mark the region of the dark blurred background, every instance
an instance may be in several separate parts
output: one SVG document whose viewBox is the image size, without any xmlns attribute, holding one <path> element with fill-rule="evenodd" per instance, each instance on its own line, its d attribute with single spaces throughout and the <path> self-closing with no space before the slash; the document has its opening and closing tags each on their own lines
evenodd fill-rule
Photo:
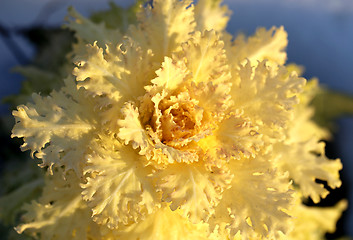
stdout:
<svg viewBox="0 0 353 240">
<path fill-rule="evenodd" d="M 250 35 L 254 33 L 257 27 L 263 26 L 267 28 L 283 25 L 289 34 L 288 57 L 288 63 L 296 63 L 305 67 L 304 75 L 307 79 L 318 77 L 322 85 L 347 94 L 353 95 L 353 0 L 223 0 L 233 12 L 227 30 L 234 35 L 240 32 Z M 28 63 L 35 53 L 35 48 L 22 33 L 34 27 L 57 27 L 61 25 L 66 14 L 68 5 L 74 6 L 83 16 L 88 16 L 94 11 L 107 9 L 110 1 L 106 0 L 97 1 L 93 0 L 0 0 L 0 98 L 18 92 L 23 78 L 19 75 L 10 71 L 14 66 Z M 351 115 L 338 119 L 335 126 L 334 142 L 329 142 L 327 148 L 327 155 L 332 158 L 341 158 L 344 166 L 342 173 L 343 187 L 333 192 L 322 204 L 329 205 L 343 197 L 348 198 L 350 206 L 339 223 L 337 236 L 343 234 L 353 237 L 353 169 L 353 119 Z M 0 117 L 5 117 L 10 114 L 9 105 L 0 103 Z M 121 6 L 129 6 L 134 0 L 117 0 L 112 1 Z"/>
</svg>

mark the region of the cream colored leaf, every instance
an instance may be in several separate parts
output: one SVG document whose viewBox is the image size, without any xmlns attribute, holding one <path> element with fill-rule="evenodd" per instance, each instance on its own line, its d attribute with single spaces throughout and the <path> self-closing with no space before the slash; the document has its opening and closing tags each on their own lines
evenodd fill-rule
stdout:
<svg viewBox="0 0 353 240">
<path fill-rule="evenodd" d="M 87 142 L 95 131 L 97 122 L 91 101 L 85 97 L 82 90 L 77 90 L 75 85 L 71 79 L 67 79 L 65 87 L 58 92 L 54 90 L 48 97 L 42 97 L 33 93 L 33 98 L 34 104 L 21 105 L 13 113 L 16 123 L 12 131 L 12 137 L 16 137 L 23 138 L 24 143 L 21 147 L 22 151 L 31 150 L 31 156 L 36 152 L 36 157 L 43 159 L 42 167 L 48 166 L 51 173 L 53 165 L 60 166 L 65 166 L 66 170 L 73 169 L 79 176 L 81 173 L 81 165 L 85 161 L 83 156 L 87 147 Z"/>
<path fill-rule="evenodd" d="M 289 63 L 285 65 L 289 74 L 294 71 L 295 72 L 296 72 L 298 76 L 303 76 L 303 74 L 305 71 L 305 70 L 304 66 L 293 63 Z"/>
<path fill-rule="evenodd" d="M 118 101 L 123 97 L 126 99 L 131 99 L 136 98 L 144 93 L 144 85 L 149 82 L 144 77 L 143 69 L 137 68 L 141 62 L 146 62 L 147 61 L 142 59 L 142 53 L 140 49 L 131 42 L 131 46 L 121 45 L 116 46 L 112 45 L 108 45 L 106 49 L 106 53 L 94 43 L 93 45 L 87 45 L 87 55 L 77 57 L 77 66 L 73 72 L 80 85 L 90 92 L 93 96 L 97 95 L 101 96 L 106 95 L 113 100 Z M 121 48 L 127 48 L 124 52 Z M 143 70 L 140 72 L 136 69 Z"/>
<path fill-rule="evenodd" d="M 196 29 L 200 31 L 209 30 L 214 30 L 220 32 L 224 30 L 229 20 L 231 12 L 226 5 L 221 6 L 222 0 L 199 0 L 195 6 L 195 20 L 197 24 Z"/>
<path fill-rule="evenodd" d="M 288 134 L 288 138 L 286 141 L 287 143 L 294 142 L 304 142 L 309 140 L 313 138 L 326 140 L 330 140 L 332 134 L 326 129 L 321 127 L 315 123 L 312 119 L 315 113 L 315 109 L 308 106 L 303 105 L 301 100 L 301 103 L 294 107 L 294 111 L 295 121 L 291 122 L 291 123 L 287 130 Z"/>
<path fill-rule="evenodd" d="M 123 112 L 124 119 L 118 120 L 118 124 L 120 128 L 119 130 L 118 137 L 123 140 L 126 145 L 131 142 L 133 149 L 140 148 L 140 154 L 145 154 L 148 147 L 152 144 L 147 133 L 141 124 L 139 117 L 138 109 L 133 107 L 132 103 L 126 103 L 124 107 L 121 111 Z"/>
<path fill-rule="evenodd" d="M 161 123 L 161 119 L 163 115 L 162 110 L 161 112 L 160 106 L 165 98 L 168 96 L 168 92 L 163 89 L 161 89 L 160 93 L 158 87 L 154 86 L 147 86 L 146 88 L 147 92 L 145 96 L 147 95 L 146 100 L 152 104 L 150 109 L 146 112 L 145 113 L 140 111 L 142 115 L 143 114 L 144 114 L 146 119 L 147 114 L 149 121 L 145 123 L 151 128 L 150 133 L 154 139 L 160 139 L 162 133 L 161 132 L 162 125 Z M 154 133 L 152 135 L 151 132 L 152 132 Z"/>
<path fill-rule="evenodd" d="M 341 216 L 343 211 L 347 208 L 347 200 L 342 200 L 332 207 L 309 207 L 299 202 L 295 206 L 291 212 L 293 215 L 293 229 L 288 235 L 283 237 L 283 239 L 293 240 L 302 239 L 318 240 L 325 239 L 325 232 L 334 233 L 336 229 L 336 224 L 338 220 Z"/>
<path fill-rule="evenodd" d="M 122 145 L 115 139 L 93 142 L 89 145 L 93 152 L 88 156 L 88 166 L 84 168 L 85 173 L 91 173 L 91 176 L 87 178 L 87 183 L 82 184 L 83 192 L 82 191 L 83 199 L 88 202 L 88 206 L 93 210 L 92 216 L 94 221 L 112 228 L 116 228 L 122 224 L 126 225 L 143 219 L 146 215 L 151 214 L 158 205 L 158 201 L 156 197 L 156 193 L 151 181 L 148 176 L 152 171 L 151 167 L 145 167 L 141 156 L 129 146 Z"/>
<path fill-rule="evenodd" d="M 299 185 L 300 191 L 304 197 L 310 197 L 315 203 L 319 202 L 321 198 L 325 198 L 329 192 L 322 183 L 315 182 L 318 180 L 327 181 L 327 184 L 332 188 L 336 188 L 341 186 L 341 181 L 339 178 L 339 172 L 342 168 L 342 164 L 339 159 L 333 160 L 329 160 L 325 155 L 325 142 L 318 142 L 317 138 L 313 137 L 313 138 L 305 142 L 285 144 L 280 144 L 274 145 L 274 151 L 280 155 L 277 163 L 281 170 L 289 172 L 289 178 L 293 179 L 295 183 Z"/>
<path fill-rule="evenodd" d="M 293 106 L 298 103 L 297 95 L 301 92 L 303 87 L 305 84 L 305 79 L 297 77 L 294 71 L 289 77 L 285 68 L 281 66 L 275 67 L 268 66 L 266 61 L 259 63 L 257 67 L 251 67 L 249 61 L 244 67 L 240 66 L 238 74 L 234 79 L 234 82 L 230 93 L 233 101 L 232 111 L 243 111 L 243 116 L 248 118 L 254 123 L 260 127 L 259 132 L 264 135 L 273 136 L 278 133 L 281 128 L 285 127 L 289 120 L 291 120 L 293 116 Z M 260 125 L 266 125 L 263 127 Z"/>
<path fill-rule="evenodd" d="M 188 40 L 195 27 L 194 16 L 194 8 L 191 0 L 180 1 L 176 0 L 155 0 L 153 3 L 153 8 L 149 5 L 141 15 L 140 13 L 139 20 L 140 23 L 148 43 L 148 46 L 152 51 L 154 55 L 153 60 L 154 62 L 158 63 L 162 62 L 165 56 L 170 57 L 172 52 L 176 51 L 180 45 L 182 43 Z M 139 39 L 143 39 L 141 36 Z"/>
<path fill-rule="evenodd" d="M 280 176 L 275 173 L 271 164 L 268 160 L 272 156 L 263 156 L 259 155 L 255 158 L 239 160 L 234 159 L 230 161 L 230 169 L 234 176 L 230 188 L 223 193 L 221 201 L 215 210 L 215 215 L 209 221 L 212 228 L 217 224 L 226 224 L 226 228 L 230 230 L 230 240 L 239 232 L 245 239 L 257 236 L 255 239 L 260 239 L 263 237 L 274 237 L 278 231 L 286 233 L 290 226 L 290 216 L 283 211 L 291 207 L 292 199 L 288 182 L 282 181 Z"/>
<path fill-rule="evenodd" d="M 236 64 L 238 62 L 242 62 L 246 59 L 248 59 L 252 66 L 257 65 L 258 61 L 268 60 L 281 65 L 285 63 L 287 56 L 285 49 L 288 43 L 287 34 L 283 27 L 278 28 L 272 27 L 269 31 L 264 28 L 260 28 L 256 31 L 255 35 L 250 37 L 247 40 L 243 35 L 239 35 L 234 42 L 233 50 L 228 54 L 232 54 L 230 59 Z"/>
<path fill-rule="evenodd" d="M 112 132 L 117 132 L 118 130 L 116 119 L 119 118 L 120 110 L 125 102 L 130 100 L 135 101 L 141 96 L 145 94 L 144 86 L 148 84 L 155 74 L 150 69 L 150 62 L 151 52 L 142 50 L 132 39 L 126 39 L 123 45 L 108 45 L 105 52 L 95 44 L 87 47 L 87 51 L 88 55 L 84 55 L 76 57 L 78 66 L 73 71 L 79 86 L 83 87 L 93 96 L 99 96 L 98 107 L 102 110 L 100 114 L 102 117 L 103 123 L 107 124 Z"/>
<path fill-rule="evenodd" d="M 214 133 L 219 141 L 220 146 L 219 153 L 228 157 L 234 157 L 239 160 L 244 157 L 248 158 L 251 157 L 255 157 L 257 153 L 263 145 L 262 135 L 258 131 L 258 127 L 254 126 L 249 120 L 234 114 L 224 119 L 219 125 L 219 127 Z"/>
<path fill-rule="evenodd" d="M 303 93 L 299 94 L 300 104 L 296 105 L 294 109 L 295 120 L 290 122 L 286 131 L 287 137 L 283 143 L 274 144 L 274 151 L 279 154 L 277 161 L 278 167 L 283 171 L 289 171 L 289 178 L 293 179 L 295 183 L 299 185 L 299 190 L 304 197 L 311 197 L 314 202 L 319 202 L 320 198 L 324 198 L 330 192 L 320 183 L 316 182 L 316 180 L 326 181 L 331 188 L 335 188 L 340 186 L 341 182 L 339 178 L 339 172 L 342 167 L 340 160 L 329 160 L 325 155 L 325 144 L 319 140 L 326 139 L 330 136 L 327 130 L 321 128 L 314 123 L 311 119 L 315 110 L 308 106 L 318 89 L 316 80 L 309 82 L 305 87 Z"/>
<path fill-rule="evenodd" d="M 158 87 L 167 90 L 172 91 L 178 88 L 182 83 L 186 82 L 186 78 L 188 74 L 188 70 L 186 67 L 184 62 L 180 61 L 176 61 L 168 57 L 165 57 L 164 60 L 160 69 L 156 71 L 157 77 L 151 81 L 154 84 Z"/>
<path fill-rule="evenodd" d="M 186 64 L 189 70 L 192 74 L 192 78 L 195 83 L 199 83 L 202 82 L 207 83 L 212 81 L 214 85 L 221 83 L 225 83 L 229 81 L 231 76 L 230 75 L 229 67 L 227 64 L 227 60 L 224 48 L 224 43 L 219 38 L 218 34 L 214 31 L 204 31 L 203 33 L 199 32 L 195 32 L 190 40 L 183 44 L 182 45 L 183 51 L 179 52 L 178 55 L 179 58 L 185 58 Z"/>
<path fill-rule="evenodd" d="M 229 94 L 231 88 L 230 84 L 219 84 L 215 85 L 211 82 L 206 82 L 208 83 L 202 82 L 196 84 L 192 82 L 189 88 L 189 91 L 191 98 L 198 100 L 198 106 L 204 109 L 204 113 L 203 120 L 210 121 L 215 124 L 223 119 L 224 114 L 231 105 L 231 98 Z"/>
<path fill-rule="evenodd" d="M 213 208 L 217 205 L 222 195 L 221 194 L 227 187 L 231 180 L 231 176 L 226 168 L 220 168 L 214 167 L 207 169 L 201 161 L 197 163 L 187 164 L 178 164 L 170 165 L 165 169 L 159 171 L 155 176 L 158 180 L 157 187 L 162 193 L 162 201 L 171 202 L 170 207 L 173 211 L 179 208 L 183 211 L 185 216 L 189 218 L 191 222 L 198 223 L 203 220 L 206 221 L 213 212 Z"/>
<path fill-rule="evenodd" d="M 169 164 L 170 163 L 191 163 L 196 162 L 200 159 L 199 158 L 196 151 L 195 153 L 195 150 L 191 149 L 190 150 L 186 148 L 182 149 L 178 149 L 173 147 L 167 146 L 169 145 L 164 144 L 158 140 L 155 141 L 154 149 L 152 150 L 153 154 L 153 159 L 151 160 L 155 161 L 160 162 L 162 158 L 166 157 Z"/>
<path fill-rule="evenodd" d="M 145 49 L 138 45 L 135 39 L 125 37 L 123 43 L 120 45 L 108 45 L 104 57 L 107 62 L 112 64 L 112 72 L 117 75 L 122 83 L 122 86 L 124 86 L 131 91 L 130 93 L 134 98 L 142 96 L 145 92 L 144 87 L 149 84 L 151 79 L 155 76 L 155 72 L 152 68 L 151 58 L 153 54 L 150 49 Z M 116 64 L 115 68 L 119 71 L 115 73 L 114 68 L 114 64 Z M 114 85 L 119 86 L 119 83 L 115 82 L 114 81 Z"/>
<path fill-rule="evenodd" d="M 313 138 L 318 139 L 330 140 L 331 134 L 328 130 L 321 127 L 314 122 L 313 119 L 315 115 L 316 109 L 311 106 L 311 102 L 320 89 L 320 88 L 316 79 L 308 81 L 303 90 L 304 90 L 299 96 L 300 103 L 294 107 L 294 111 L 295 121 L 291 122 L 287 130 L 288 136 L 286 143 L 288 144 L 292 143 L 305 142 Z"/>
<path fill-rule="evenodd" d="M 151 214 L 143 221 L 136 223 L 131 224 L 127 226 L 123 226 L 111 232 L 107 235 L 107 239 L 113 239 L 136 240 L 136 239 L 143 240 L 167 240 L 165 239 L 172 240 L 188 239 L 197 240 L 209 240 L 209 232 L 207 224 L 203 223 L 196 224 L 192 224 L 188 219 L 182 216 L 182 211 L 180 210 L 172 211 L 168 206 L 164 206 Z"/>
<path fill-rule="evenodd" d="M 79 186 L 79 180 L 75 174 L 70 171 L 63 179 L 61 170 L 60 172 L 55 172 L 53 176 L 46 177 L 46 184 L 44 188 L 42 197 L 39 200 L 39 202 L 34 201 L 30 204 L 26 204 L 23 209 L 27 212 L 21 217 L 25 222 L 16 227 L 16 231 L 19 233 L 25 232 L 42 240 L 63 239 L 84 240 L 88 239 L 97 227 L 90 217 L 90 210 L 82 199 L 81 196 L 81 189 Z"/>
</svg>

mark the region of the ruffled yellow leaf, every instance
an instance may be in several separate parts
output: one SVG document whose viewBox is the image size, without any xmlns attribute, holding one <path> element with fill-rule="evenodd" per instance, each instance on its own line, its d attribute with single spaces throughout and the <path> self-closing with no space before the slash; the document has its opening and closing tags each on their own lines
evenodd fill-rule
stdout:
<svg viewBox="0 0 353 240">
<path fill-rule="evenodd" d="M 207 30 L 214 30 L 220 32 L 224 30 L 227 24 L 230 17 L 231 12 L 226 5 L 221 6 L 222 0 L 199 0 L 195 6 L 195 20 L 197 24 L 196 29 L 200 31 Z"/>
<path fill-rule="evenodd" d="M 102 110 L 101 113 L 103 123 L 108 124 L 110 131 L 117 132 L 117 122 L 116 120 L 119 116 L 121 107 L 123 107 L 124 102 L 131 100 L 135 101 L 145 93 L 144 86 L 150 82 L 155 73 L 150 70 L 150 62 L 151 53 L 148 51 L 144 51 L 130 39 L 126 39 L 123 45 L 108 45 L 105 52 L 95 44 L 86 47 L 87 55 L 83 55 L 76 58 L 78 67 L 75 68 L 73 72 L 79 85 L 83 87 L 93 96 L 99 96 L 97 106 Z"/>
<path fill-rule="evenodd" d="M 315 123 L 312 119 L 315 113 L 314 109 L 308 106 L 306 106 L 301 103 L 294 107 L 294 111 L 295 121 L 291 122 L 291 123 L 287 130 L 289 136 L 286 141 L 287 143 L 292 142 L 304 142 L 309 140 L 313 138 L 318 139 L 330 140 L 331 136 L 330 132 L 326 129 L 322 128 Z"/>
<path fill-rule="evenodd" d="M 341 186 L 341 182 L 339 178 L 339 172 L 342 168 L 342 164 L 339 159 L 333 160 L 329 160 L 325 155 L 325 142 L 318 142 L 317 138 L 313 138 L 305 142 L 285 144 L 278 144 L 274 146 L 274 151 L 280 155 L 277 163 L 281 170 L 289 172 L 289 177 L 294 180 L 295 183 L 299 185 L 300 189 L 304 197 L 310 197 L 315 203 L 319 202 L 321 198 L 325 198 L 329 192 L 322 183 L 317 183 L 316 179 L 324 181 L 332 188 L 336 188 Z"/>
<path fill-rule="evenodd" d="M 330 132 L 326 129 L 319 126 L 312 120 L 315 115 L 316 108 L 315 110 L 311 105 L 310 107 L 311 102 L 319 90 L 318 81 L 315 79 L 308 81 L 303 90 L 304 90 L 299 96 L 300 103 L 294 107 L 294 112 L 295 120 L 290 123 L 288 127 L 287 132 L 288 136 L 286 140 L 286 144 L 305 142 L 313 139 L 317 139 L 317 141 L 324 139 L 326 140 L 330 138 Z"/>
<path fill-rule="evenodd" d="M 62 239 L 66 239 L 85 240 L 97 234 L 98 228 L 92 220 L 90 216 L 90 210 L 82 199 L 81 196 L 81 190 L 78 177 L 70 170 L 63 180 L 61 171 L 59 171 L 54 173 L 54 175 L 46 178 L 46 184 L 44 188 L 42 196 L 39 200 L 39 202 L 34 201 L 30 204 L 26 204 L 23 209 L 27 212 L 21 218 L 26 222 L 16 227 L 16 231 L 19 233 L 25 232 L 41 240 Z"/>
<path fill-rule="evenodd" d="M 309 207 L 304 205 L 299 202 L 293 208 L 291 212 L 293 216 L 293 230 L 286 236 L 279 239 L 298 240 L 296 239 L 320 240 L 325 239 L 325 233 L 331 233 L 335 232 L 336 228 L 336 224 L 342 213 L 347 207 L 347 200 L 342 200 L 332 207 Z"/>
<path fill-rule="evenodd" d="M 300 104 L 295 106 L 294 111 L 295 120 L 290 122 L 286 131 L 287 137 L 283 143 L 274 144 L 274 151 L 280 155 L 276 162 L 282 171 L 289 171 L 289 178 L 293 179 L 299 186 L 299 191 L 306 197 L 311 197 L 314 202 L 318 202 L 328 194 L 328 190 L 324 188 L 323 184 L 317 183 L 316 180 L 328 181 L 329 186 L 333 188 L 339 187 L 342 183 L 339 179 L 339 171 L 342 167 L 341 163 L 338 159 L 334 160 L 330 160 L 325 157 L 325 144 L 319 139 L 326 139 L 330 136 L 327 130 L 321 128 L 314 123 L 311 119 L 314 114 L 314 110 L 308 106 L 318 88 L 316 80 L 309 82 L 304 89 L 304 92 L 299 95 L 300 100 Z"/>
<path fill-rule="evenodd" d="M 249 158 L 250 157 L 255 157 L 257 153 L 261 147 L 264 143 L 262 139 L 262 135 L 258 131 L 258 127 L 254 126 L 253 125 L 250 120 L 236 115 L 231 115 L 225 119 L 219 124 L 219 128 L 215 131 L 215 135 L 219 141 L 219 153 L 227 157 L 234 157 L 239 160 L 243 157 Z"/>
<path fill-rule="evenodd" d="M 118 101 L 123 97 L 125 102 L 128 99 L 134 99 L 144 94 L 144 86 L 149 82 L 146 73 L 148 70 L 148 61 L 149 55 L 145 53 L 131 40 L 127 40 L 126 44 L 118 45 L 107 45 L 104 53 L 103 49 L 98 47 L 96 43 L 87 46 L 87 54 L 77 57 L 77 66 L 73 72 L 79 82 L 79 86 L 83 87 L 93 95 L 106 95 L 113 100 Z"/>
<path fill-rule="evenodd" d="M 227 83 L 230 79 L 230 72 L 224 48 L 224 43 L 219 39 L 219 35 L 214 31 L 204 31 L 203 33 L 199 32 L 195 32 L 190 40 L 182 44 L 182 51 L 177 54 L 180 59 L 185 58 L 186 64 L 189 70 L 192 74 L 192 78 L 195 83 L 199 83 L 202 82 L 207 83 L 212 81 L 214 85 L 221 83 Z"/>
<path fill-rule="evenodd" d="M 168 97 L 168 92 L 163 89 L 162 88 L 160 92 L 158 88 L 159 87 L 153 86 L 150 88 L 148 85 L 147 90 L 147 94 L 146 92 L 147 98 L 145 99 L 152 103 L 151 104 L 152 109 L 151 107 L 147 112 L 142 112 L 143 109 L 140 110 L 141 114 L 147 115 L 149 120 L 146 124 L 146 125 L 150 126 L 151 130 L 155 133 L 152 137 L 157 138 L 155 139 L 160 139 L 160 138 L 162 134 L 162 122 L 163 113 L 160 107 L 163 103 L 163 99 L 164 100 Z"/>
<path fill-rule="evenodd" d="M 224 114 L 231 105 L 231 98 L 229 92 L 231 88 L 230 84 L 220 84 L 214 85 L 213 82 L 206 82 L 208 83 L 202 82 L 196 84 L 192 82 L 189 88 L 190 97 L 198 101 L 198 106 L 204 109 L 204 113 L 203 118 L 204 122 L 211 121 L 215 126 L 217 122 L 223 120 Z"/>
<path fill-rule="evenodd" d="M 214 121 L 218 121 L 222 118 L 223 112 L 230 106 L 230 98 L 229 93 L 231 85 L 229 81 L 231 77 L 229 67 L 227 64 L 227 59 L 223 48 L 224 44 L 219 38 L 218 34 L 213 31 L 206 31 L 202 34 L 199 32 L 194 33 L 191 39 L 182 45 L 183 51 L 181 51 L 176 54 L 180 59 L 184 59 L 192 77 L 191 85 L 188 88 L 190 96 L 198 101 L 198 106 L 204 108 L 204 120 L 208 119 L 210 122 Z"/>
<path fill-rule="evenodd" d="M 162 89 L 172 91 L 178 88 L 182 83 L 186 82 L 188 73 L 188 69 L 186 67 L 184 62 L 180 61 L 176 61 L 168 57 L 165 57 L 161 67 L 160 69 L 156 71 L 157 76 L 158 77 L 150 81 L 158 87 Z"/>
<path fill-rule="evenodd" d="M 150 142 L 149 137 L 144 129 L 141 124 L 139 117 L 138 109 L 133 107 L 132 103 L 126 103 L 124 107 L 121 111 L 123 112 L 124 119 L 118 120 L 118 124 L 120 128 L 119 130 L 118 137 L 124 141 L 126 145 L 130 143 L 134 149 L 140 148 L 140 154 L 144 154 L 151 143 Z"/>
<path fill-rule="evenodd" d="M 256 236 L 260 239 L 263 237 L 274 237 L 278 231 L 286 233 L 290 225 L 290 216 L 283 211 L 291 207 L 292 199 L 289 189 L 289 184 L 284 182 L 271 168 L 273 168 L 269 160 L 272 156 L 266 156 L 256 155 L 258 157 L 241 160 L 230 160 L 230 169 L 234 176 L 230 188 L 224 192 L 221 200 L 219 204 L 215 209 L 215 215 L 209 221 L 212 228 L 217 224 L 226 224 L 226 228 L 230 230 L 231 240 L 238 232 L 246 239 Z"/>
<path fill-rule="evenodd" d="M 295 72 L 296 72 L 298 76 L 302 76 L 305 70 L 305 69 L 302 65 L 298 65 L 294 63 L 288 63 L 290 64 L 286 64 L 286 67 L 289 74 L 294 71 Z"/>
<path fill-rule="evenodd" d="M 42 167 L 48 166 L 51 173 L 53 165 L 64 166 L 66 170 L 73 169 L 79 176 L 82 172 L 81 168 L 84 161 L 83 155 L 87 148 L 87 143 L 95 130 L 97 122 L 92 101 L 86 98 L 82 90 L 77 90 L 75 85 L 72 79 L 67 79 L 65 87 L 58 92 L 54 91 L 47 97 L 42 97 L 33 93 L 34 104 L 30 103 L 26 106 L 20 106 L 12 113 L 15 117 L 16 123 L 12 131 L 12 137 L 23 137 L 24 143 L 21 147 L 22 151 L 31 150 L 31 156 L 36 152 L 36 157 L 43 159 Z"/>
<path fill-rule="evenodd" d="M 153 150 L 152 149 L 153 156 L 152 161 L 159 163 L 166 163 L 170 164 L 175 163 L 188 163 L 197 162 L 199 158 L 193 149 L 192 148 L 189 152 L 187 148 L 181 149 L 182 150 L 172 147 L 171 147 L 163 143 L 156 139 L 155 141 L 156 143 Z"/>
<path fill-rule="evenodd" d="M 148 176 L 152 171 L 151 167 L 145 167 L 140 155 L 129 146 L 122 145 L 115 139 L 111 139 L 105 136 L 104 140 L 98 140 L 90 144 L 92 152 L 88 157 L 88 165 L 84 168 L 85 173 L 91 173 L 91 176 L 87 177 L 87 183 L 82 184 L 83 192 L 82 191 L 83 199 L 88 202 L 88 206 L 93 210 L 92 216 L 94 221 L 112 228 L 116 228 L 121 224 L 127 224 L 131 222 L 135 222 L 144 218 L 146 214 L 151 214 L 158 205 L 158 201 L 156 197 L 156 192 L 152 183 Z"/>
<path fill-rule="evenodd" d="M 166 56 L 170 57 L 172 52 L 176 51 L 180 45 L 182 43 L 188 40 L 195 27 L 194 16 L 194 7 L 191 0 L 180 1 L 172 0 L 155 0 L 153 3 L 153 8 L 149 5 L 139 16 L 139 21 L 144 33 L 144 37 L 137 37 L 142 41 L 147 41 L 148 48 L 150 48 L 154 54 L 153 61 L 159 64 L 164 58 Z"/>
<path fill-rule="evenodd" d="M 252 66 L 257 65 L 258 61 L 268 60 L 281 65 L 285 63 L 287 56 L 285 49 L 288 43 L 287 34 L 283 27 L 278 28 L 272 27 L 269 31 L 264 28 L 260 28 L 256 31 L 255 35 L 245 39 L 244 35 L 239 35 L 234 42 L 233 48 L 231 52 L 231 59 L 233 63 L 242 62 L 246 59 L 250 62 Z"/>
<path fill-rule="evenodd" d="M 180 208 L 192 223 L 198 223 L 203 220 L 206 221 L 213 212 L 213 208 L 217 205 L 222 195 L 223 190 L 227 188 L 230 182 L 232 177 L 227 169 L 214 167 L 206 168 L 204 162 L 197 162 L 199 163 L 187 164 L 174 164 L 169 166 L 165 169 L 161 170 L 154 175 L 157 180 L 158 178 L 157 187 L 162 193 L 162 200 L 166 202 L 171 202 L 170 207 L 173 211 Z"/>
<path fill-rule="evenodd" d="M 173 211 L 172 212 L 168 206 L 164 206 L 148 216 L 145 220 L 140 222 L 131 224 L 127 226 L 123 226 L 118 228 L 118 229 L 108 233 L 103 240 L 113 240 L 117 239 L 132 240 L 140 239 L 138 240 L 167 240 L 165 239 L 172 240 L 188 239 L 197 240 L 207 240 L 212 239 L 216 240 L 216 238 L 209 238 L 209 232 L 207 224 L 203 223 L 196 224 L 192 224 L 187 218 L 182 217 L 182 212 L 179 210 Z"/>
<path fill-rule="evenodd" d="M 286 70 L 283 66 L 274 67 L 268 66 L 264 60 L 255 67 L 251 67 L 249 62 L 244 66 L 241 65 L 237 76 L 234 76 L 234 82 L 230 93 L 232 97 L 233 103 L 231 110 L 234 111 L 243 111 L 243 116 L 250 119 L 254 123 L 259 126 L 259 133 L 270 136 L 278 135 L 279 130 L 284 127 L 293 116 L 292 107 L 299 102 L 297 96 L 301 91 L 305 83 L 305 79 L 297 77 L 294 71 L 289 77 Z"/>
</svg>

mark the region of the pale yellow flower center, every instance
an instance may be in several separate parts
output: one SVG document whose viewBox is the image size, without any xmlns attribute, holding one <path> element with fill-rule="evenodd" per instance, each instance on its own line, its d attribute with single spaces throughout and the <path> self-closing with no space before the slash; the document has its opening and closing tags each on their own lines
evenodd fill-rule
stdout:
<svg viewBox="0 0 353 240">
<path fill-rule="evenodd" d="M 203 109 L 199 107 L 195 104 L 196 101 L 175 102 L 171 100 L 166 100 L 168 101 L 163 101 L 159 108 L 162 114 L 161 121 L 161 127 L 162 131 L 160 140 L 166 145 L 175 146 L 176 143 L 180 141 L 184 141 L 195 136 L 200 130 L 200 121 L 203 117 Z"/>
<path fill-rule="evenodd" d="M 205 109 L 199 106 L 199 101 L 191 97 L 188 91 L 184 89 L 183 91 L 172 94 L 163 93 L 157 94 L 151 99 L 153 103 L 153 109 L 151 104 L 150 113 L 145 122 L 144 127 L 147 131 L 149 136 L 154 143 L 156 148 L 169 149 L 168 152 L 176 150 L 180 156 L 184 154 L 192 154 L 194 157 L 189 156 L 189 161 L 191 162 L 198 159 L 203 155 L 201 149 L 198 145 L 197 142 L 206 136 L 212 134 L 211 122 Z"/>
</svg>

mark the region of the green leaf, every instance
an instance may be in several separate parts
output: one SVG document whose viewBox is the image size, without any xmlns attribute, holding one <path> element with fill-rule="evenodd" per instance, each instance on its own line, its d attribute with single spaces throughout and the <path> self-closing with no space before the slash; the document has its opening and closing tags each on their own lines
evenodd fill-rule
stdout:
<svg viewBox="0 0 353 240">
<path fill-rule="evenodd" d="M 331 90 L 323 88 L 321 88 L 317 93 L 313 100 L 312 100 L 311 104 L 315 109 L 315 115 L 313 119 L 317 124 L 323 127 L 333 127 L 331 122 L 340 117 L 349 115 L 353 115 L 353 95 L 346 94 L 341 92 Z"/>
</svg>

